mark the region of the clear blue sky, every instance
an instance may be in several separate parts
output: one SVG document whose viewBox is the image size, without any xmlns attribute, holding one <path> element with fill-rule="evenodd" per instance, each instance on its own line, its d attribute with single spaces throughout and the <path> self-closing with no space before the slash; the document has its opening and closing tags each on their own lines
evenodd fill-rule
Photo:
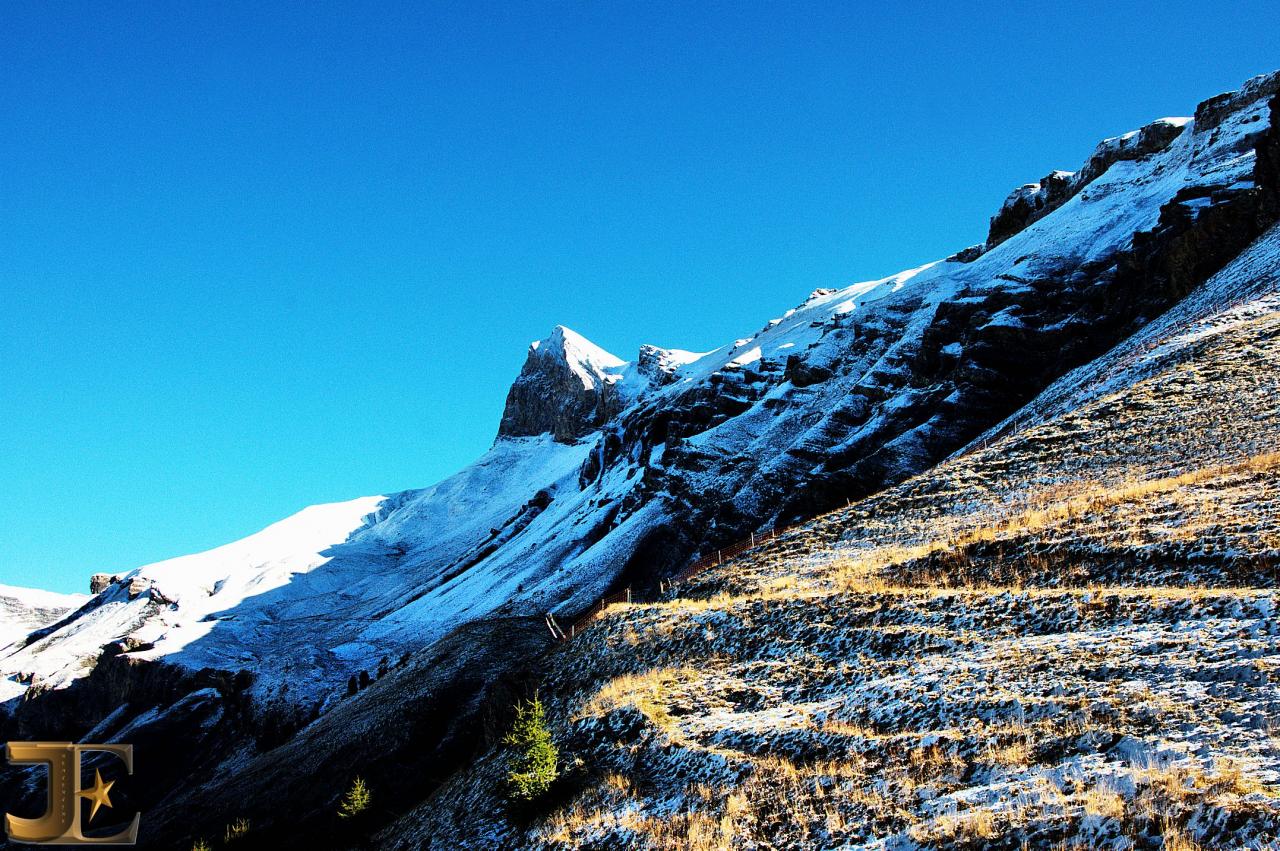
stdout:
<svg viewBox="0 0 1280 851">
<path fill-rule="evenodd" d="M 237 539 L 308 504 L 427 485 L 468 462 L 491 443 L 505 394 L 530 342 L 561 322 L 625 358 L 643 342 L 705 350 L 747 333 L 819 288 L 887 274 L 982 240 L 988 217 L 1011 187 L 1080 163 L 1096 141 L 1161 116 L 1189 114 L 1197 101 L 1280 65 L 1280 20 L 1273 1 L 1112 3 L 532 3 L 208 4 L 4 3 L 0 19 L 0 582 L 82 591 L 92 571 L 121 569 Z"/>
</svg>

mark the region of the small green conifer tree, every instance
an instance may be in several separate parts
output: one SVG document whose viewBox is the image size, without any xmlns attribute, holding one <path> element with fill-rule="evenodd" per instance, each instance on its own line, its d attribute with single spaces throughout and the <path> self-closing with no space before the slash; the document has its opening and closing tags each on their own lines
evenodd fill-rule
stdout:
<svg viewBox="0 0 1280 851">
<path fill-rule="evenodd" d="M 535 800 L 547 792 L 558 776 L 558 751 L 553 742 L 545 717 L 544 708 L 536 695 L 533 700 L 521 703 L 516 708 L 516 718 L 511 731 L 503 740 L 512 750 L 507 780 L 509 798 L 518 802 L 527 802 Z"/>
</svg>

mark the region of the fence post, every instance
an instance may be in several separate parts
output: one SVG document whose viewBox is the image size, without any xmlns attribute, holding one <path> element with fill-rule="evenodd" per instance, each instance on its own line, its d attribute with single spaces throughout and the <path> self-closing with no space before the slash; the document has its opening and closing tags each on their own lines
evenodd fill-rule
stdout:
<svg viewBox="0 0 1280 851">
<path fill-rule="evenodd" d="M 626 601 L 629 605 L 632 601 L 632 596 L 631 587 L 627 585 L 626 592 Z"/>
<path fill-rule="evenodd" d="M 751 546 L 754 547 L 755 545 L 755 536 L 753 531 L 751 534 Z"/>
</svg>

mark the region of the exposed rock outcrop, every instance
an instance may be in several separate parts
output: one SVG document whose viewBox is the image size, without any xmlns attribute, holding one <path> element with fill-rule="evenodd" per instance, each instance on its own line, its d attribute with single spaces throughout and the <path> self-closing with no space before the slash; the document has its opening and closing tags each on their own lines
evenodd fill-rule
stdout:
<svg viewBox="0 0 1280 851">
<path fill-rule="evenodd" d="M 1006 199 L 997 214 L 992 218 L 986 245 L 993 247 L 1058 207 L 1069 198 L 1073 191 L 1073 172 L 1053 171 L 1037 183 L 1027 184 L 1014 190 Z"/>
<path fill-rule="evenodd" d="M 790 355 L 787 360 L 784 375 L 795 387 L 802 388 L 811 386 L 827 380 L 832 377 L 832 370 L 819 365 L 810 365 L 798 355 Z"/>
<path fill-rule="evenodd" d="M 1164 118 L 1151 123 L 1136 131 L 1101 141 L 1078 172 L 1054 171 L 1036 183 L 1024 185 L 1011 193 L 991 221 L 985 248 L 989 250 L 1055 210 L 1103 174 L 1117 162 L 1140 159 L 1165 150 L 1183 131 L 1188 119 Z"/>
<path fill-rule="evenodd" d="M 1257 76 L 1245 82 L 1239 90 L 1220 94 L 1201 102 L 1195 112 L 1195 123 L 1197 132 L 1206 132 L 1217 128 L 1228 115 L 1254 102 L 1266 100 L 1280 93 L 1280 71 Z"/>
<path fill-rule="evenodd" d="M 569 329 L 558 325 L 546 339 L 531 344 L 524 366 L 508 393 L 498 437 L 522 437 L 550 434 L 559 442 L 569 443 L 595 430 L 622 409 L 623 397 L 617 386 L 622 377 L 616 370 L 625 363 Z"/>
<path fill-rule="evenodd" d="M 651 345 L 645 344 L 640 347 L 636 363 L 637 371 L 649 381 L 652 386 L 661 386 L 671 383 L 677 379 L 677 370 L 680 360 L 675 351 Z"/>
</svg>

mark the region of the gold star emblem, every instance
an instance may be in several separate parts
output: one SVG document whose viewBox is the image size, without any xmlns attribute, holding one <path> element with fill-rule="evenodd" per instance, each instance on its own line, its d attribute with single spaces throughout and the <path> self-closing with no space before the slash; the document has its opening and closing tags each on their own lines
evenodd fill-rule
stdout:
<svg viewBox="0 0 1280 851">
<path fill-rule="evenodd" d="M 95 785 L 89 789 L 81 790 L 78 795 L 93 802 L 91 813 L 89 818 L 91 822 L 101 806 L 113 807 L 109 798 L 109 791 L 116 781 L 104 782 L 99 770 L 95 769 Z"/>
</svg>

